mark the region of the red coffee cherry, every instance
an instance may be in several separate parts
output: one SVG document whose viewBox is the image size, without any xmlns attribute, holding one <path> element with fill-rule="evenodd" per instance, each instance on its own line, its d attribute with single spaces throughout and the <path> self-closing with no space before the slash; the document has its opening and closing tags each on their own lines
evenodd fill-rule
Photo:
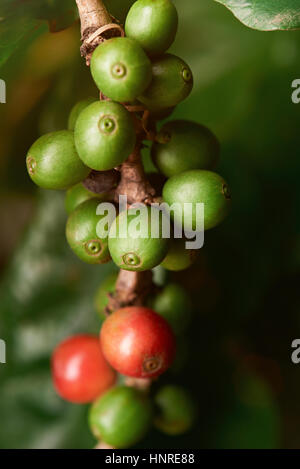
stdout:
<svg viewBox="0 0 300 469">
<path fill-rule="evenodd" d="M 85 403 L 92 402 L 104 392 L 114 385 L 116 378 L 116 374 L 107 363 L 101 350 L 98 337 L 93 335 L 77 335 L 67 339 L 58 345 L 53 354 L 52 359 L 52 373 L 54 385 L 57 392 L 63 399 L 75 403 Z"/>
<path fill-rule="evenodd" d="M 103 353 L 108 362 L 120 373 L 124 375 L 140 378 L 153 378 L 163 373 L 171 364 L 173 360 L 175 352 L 175 341 L 173 333 L 166 320 L 150 309 L 143 307 L 126 307 L 115 312 L 104 321 L 101 331 L 100 337 Z"/>
</svg>

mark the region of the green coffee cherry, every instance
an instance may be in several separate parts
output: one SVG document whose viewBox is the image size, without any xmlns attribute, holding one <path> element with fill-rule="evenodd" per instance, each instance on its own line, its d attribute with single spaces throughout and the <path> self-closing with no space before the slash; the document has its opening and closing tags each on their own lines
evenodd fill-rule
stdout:
<svg viewBox="0 0 300 469">
<path fill-rule="evenodd" d="M 99 202 L 102 200 L 106 200 L 107 194 L 97 194 L 92 192 L 85 188 L 82 183 L 79 183 L 69 189 L 66 193 L 65 202 L 65 206 L 66 210 L 69 214 L 79 205 L 87 200 L 93 198 L 97 198 Z"/>
<path fill-rule="evenodd" d="M 138 99 L 152 112 L 175 106 L 186 98 L 191 92 L 193 85 L 193 76 L 189 67 L 182 59 L 170 54 L 166 54 L 152 62 L 152 70 L 153 78 L 150 85 L 143 94 Z"/>
<path fill-rule="evenodd" d="M 215 136 L 210 130 L 203 126 L 193 122 L 182 120 L 177 120 L 165 124 L 157 136 L 157 143 L 153 143 L 151 154 L 153 161 L 156 166 L 165 176 L 169 177 L 182 172 L 194 169 L 210 169 L 215 166 L 219 156 L 219 144 Z"/>
<path fill-rule="evenodd" d="M 150 428 L 152 419 L 152 407 L 146 395 L 133 388 L 123 386 L 111 389 L 98 399 L 93 405 L 90 410 L 89 417 L 89 422 L 91 430 L 96 438 L 115 448 L 121 449 L 130 447 L 139 442 Z"/>
<path fill-rule="evenodd" d="M 107 277 L 102 283 L 96 294 L 95 299 L 95 303 L 96 309 L 101 319 L 104 320 L 106 317 L 105 313 L 105 309 L 108 304 L 109 299 L 108 296 L 109 293 L 113 293 L 115 290 L 118 275 L 117 273 L 113 273 Z"/>
<path fill-rule="evenodd" d="M 223 178 L 214 172 L 203 170 L 193 170 L 178 174 L 170 178 L 166 183 L 163 189 L 163 199 L 170 205 L 177 203 L 182 206 L 182 211 L 184 211 L 184 203 L 192 203 L 193 212 L 189 221 L 193 230 L 198 229 L 196 219 L 196 203 L 204 203 L 204 229 L 209 229 L 214 227 L 221 223 L 228 213 L 231 202 L 230 190 L 227 184 Z M 171 212 L 174 222 L 179 225 L 182 223 L 181 217 L 176 213 Z"/>
<path fill-rule="evenodd" d="M 161 266 L 167 270 L 172 271 L 179 271 L 184 270 L 190 267 L 195 261 L 199 251 L 191 249 L 187 249 L 185 245 L 187 240 L 183 238 L 174 239 L 170 241 L 169 249 L 167 255 L 161 264 Z"/>
<path fill-rule="evenodd" d="M 165 318 L 172 328 L 175 334 L 178 335 L 182 334 L 187 328 L 191 319 L 191 302 L 187 291 L 178 284 L 172 283 L 165 286 L 150 302 L 151 308 Z"/>
<path fill-rule="evenodd" d="M 70 113 L 68 121 L 68 128 L 69 130 L 74 131 L 76 122 L 79 115 L 86 107 L 96 101 L 94 98 L 88 98 L 86 99 L 81 101 L 74 105 Z"/>
<path fill-rule="evenodd" d="M 97 234 L 97 225 L 103 216 L 104 215 L 97 215 L 96 211 L 100 201 L 94 198 L 82 203 L 72 212 L 67 221 L 66 234 L 67 240 L 71 248 L 80 259 L 90 264 L 102 264 L 110 261 L 110 257 L 108 249 L 108 238 L 99 238 Z"/>
<path fill-rule="evenodd" d="M 167 253 L 169 240 L 162 237 L 162 224 L 161 217 L 156 213 L 154 208 L 143 206 L 141 213 L 135 209 L 131 208 L 126 211 L 121 212 L 112 224 L 109 234 L 109 250 L 112 258 L 116 265 L 123 270 L 136 271 L 150 270 L 162 262 Z M 157 237 L 152 236 L 155 231 Z"/>
<path fill-rule="evenodd" d="M 136 137 L 133 122 L 130 113 L 121 105 L 117 103 L 105 101 L 99 101 L 90 105 L 81 112 L 77 120 L 75 130 L 75 142 L 77 150 L 82 161 L 91 168 L 95 170 L 102 171 L 111 169 L 123 163 L 128 157 L 134 148 Z"/>
<path fill-rule="evenodd" d="M 27 169 L 30 176 L 34 183 L 45 189 L 64 190 L 85 179 L 91 170 L 84 165 L 79 157 L 75 147 L 73 131 L 59 131 L 44 135 L 37 140 L 31 147 L 28 152 L 26 159 Z"/>
<path fill-rule="evenodd" d="M 126 19 L 125 28 L 126 36 L 136 40 L 149 55 L 153 56 L 162 54 L 170 47 L 174 40 L 177 32 L 178 24 L 178 16 L 176 8 L 170 0 L 139 0 L 134 3 L 129 12 Z"/>
<path fill-rule="evenodd" d="M 195 420 L 197 411 L 195 403 L 189 394 L 185 389 L 178 386 L 168 385 L 159 390 L 155 397 L 155 403 L 159 411 L 159 413 L 154 422 L 156 427 L 163 432 L 170 435 L 180 435 L 190 430 Z"/>
<path fill-rule="evenodd" d="M 94 80 L 99 89 L 108 97 L 113 100 L 120 102 L 129 102 L 135 100 L 147 87 L 150 83 L 152 76 L 150 61 L 141 47 L 136 41 L 128 38 L 114 38 L 104 42 L 97 47 L 92 56 L 91 63 L 91 72 Z"/>
</svg>

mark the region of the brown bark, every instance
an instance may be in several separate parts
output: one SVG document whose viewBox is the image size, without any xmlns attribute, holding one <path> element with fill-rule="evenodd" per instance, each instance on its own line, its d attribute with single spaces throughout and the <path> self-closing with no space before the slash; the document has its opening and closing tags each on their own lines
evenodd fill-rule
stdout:
<svg viewBox="0 0 300 469">
<path fill-rule="evenodd" d="M 122 270 L 122 268 L 119 273 L 116 285 L 115 293 L 109 296 L 109 302 L 105 312 L 109 314 L 118 309 L 127 306 L 142 306 L 153 288 L 152 277 L 152 272 L 150 271 L 139 272 Z"/>
<path fill-rule="evenodd" d="M 148 204 L 152 202 L 155 195 L 155 190 L 148 181 L 145 175 L 141 159 L 141 142 L 138 142 L 133 152 L 125 162 L 120 167 L 121 178 L 120 182 L 115 191 L 115 201 L 118 202 L 119 195 L 126 195 L 129 205 L 136 203 L 143 203 Z"/>
<path fill-rule="evenodd" d="M 120 172 L 115 170 L 103 171 L 96 171 L 92 170 L 88 176 L 83 182 L 83 185 L 90 191 L 98 194 L 107 193 L 114 191 L 118 185 L 120 180 Z"/>
<path fill-rule="evenodd" d="M 81 47 L 81 54 L 86 60 L 87 65 L 90 65 L 91 56 L 97 46 L 106 39 L 117 36 L 120 36 L 124 34 L 123 28 L 117 24 L 116 24 L 106 8 L 102 0 L 76 0 L 81 23 L 81 36 L 83 43 Z"/>
<path fill-rule="evenodd" d="M 94 31 L 99 28 L 107 24 L 112 23 L 112 19 L 106 8 L 104 4 L 98 0 L 76 0 L 77 6 L 79 11 L 81 24 L 81 32 L 83 39 L 87 34 L 89 32 Z"/>
</svg>

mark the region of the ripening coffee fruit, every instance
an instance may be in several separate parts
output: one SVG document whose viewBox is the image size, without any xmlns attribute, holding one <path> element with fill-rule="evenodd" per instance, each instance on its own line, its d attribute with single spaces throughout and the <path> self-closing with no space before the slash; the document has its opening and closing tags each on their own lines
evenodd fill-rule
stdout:
<svg viewBox="0 0 300 469">
<path fill-rule="evenodd" d="M 152 64 L 152 72 L 153 78 L 150 85 L 142 95 L 138 99 L 152 112 L 175 106 L 185 99 L 191 92 L 193 85 L 193 77 L 192 72 L 188 65 L 181 59 L 176 56 L 170 54 L 166 54 L 154 60 Z"/>
<path fill-rule="evenodd" d="M 162 220 L 161 215 L 155 207 L 142 206 L 141 210 L 133 208 L 127 210 L 120 213 L 118 217 L 112 223 L 109 234 L 109 248 L 110 254 L 115 264 L 123 270 L 138 271 L 150 270 L 162 262 L 168 251 L 169 239 L 162 236 Z"/>
<path fill-rule="evenodd" d="M 73 132 L 65 130 L 65 131 L 52 132 L 41 137 L 32 145 L 28 152 L 26 159 L 27 169 L 30 176 L 34 183 L 45 189 L 64 190 L 85 179 L 91 170 L 84 165 L 79 157 L 74 144 L 74 136 Z"/>
<path fill-rule="evenodd" d="M 94 436 L 99 440 L 117 449 L 129 448 L 139 442 L 145 435 L 151 426 L 153 411 L 149 398 L 142 392 L 130 387 L 120 386 L 110 390 L 98 399 L 92 406 L 89 413 L 89 425 Z"/>
<path fill-rule="evenodd" d="M 228 213 L 231 202 L 231 198 L 228 185 L 222 177 L 216 173 L 204 170 L 192 170 L 178 174 L 170 178 L 166 183 L 163 189 L 163 199 L 170 205 L 176 203 L 182 206 L 182 212 L 184 212 L 184 204 L 191 204 L 192 209 L 191 217 L 188 221 L 194 230 L 199 229 L 199 220 L 197 220 L 196 203 L 204 203 L 204 230 L 213 228 L 222 222 Z M 171 211 L 171 215 L 175 223 L 179 226 L 183 223 L 179 211 L 175 212 Z"/>
<path fill-rule="evenodd" d="M 175 353 L 175 342 L 174 335 L 169 325 L 165 319 L 149 308 L 141 307 L 126 307 L 113 312 L 104 322 L 100 334 L 100 339 L 103 352 L 106 359 L 115 370 L 124 375 L 139 378 L 153 378 L 161 374 L 168 369 L 174 359 Z"/>
<path fill-rule="evenodd" d="M 161 431 L 169 435 L 178 435 L 188 432 L 194 423 L 196 418 L 197 410 L 194 400 L 184 388 L 172 385 L 166 385 L 158 391 L 155 397 L 155 402 L 158 413 L 154 421 L 156 427 Z"/>
<path fill-rule="evenodd" d="M 151 64 L 149 59 L 139 44 L 131 38 L 112 38 L 100 44 L 93 53 L 91 61 L 91 73 L 96 84 L 103 94 L 114 101 L 123 102 L 130 102 L 135 100 L 147 87 L 150 83 L 152 77 Z"/>
<path fill-rule="evenodd" d="M 75 403 L 87 403 L 93 401 L 115 384 L 116 378 L 116 373 L 108 364 L 104 358 L 99 341 L 98 336 L 88 335 L 77 335 L 67 339 L 58 345 L 55 350 L 52 357 L 52 373 L 54 385 L 57 392 L 63 399 Z"/>
<path fill-rule="evenodd" d="M 118 274 L 115 272 L 110 275 L 104 280 L 99 288 L 96 293 L 95 299 L 95 303 L 96 309 L 99 315 L 102 320 L 106 319 L 105 309 L 108 304 L 109 300 L 109 296 L 108 295 L 113 293 L 115 290 Z"/>
<path fill-rule="evenodd" d="M 193 169 L 210 169 L 215 166 L 219 157 L 219 145 L 218 141 L 212 132 L 205 127 L 197 123 L 183 120 L 177 120 L 166 123 L 157 135 L 157 141 L 153 144 L 151 152 L 152 160 L 161 173 L 168 177 Z"/>
<path fill-rule="evenodd" d="M 106 237 L 100 238 L 97 233 L 97 226 L 99 222 L 106 215 L 97 215 L 97 208 L 100 202 L 95 197 L 82 203 L 71 213 L 68 219 L 66 229 L 66 234 L 67 240 L 71 248 L 78 257 L 85 262 L 91 264 L 103 264 L 108 262 L 111 260 L 108 248 L 108 238 Z"/>
<path fill-rule="evenodd" d="M 109 170 L 123 163 L 134 149 L 136 138 L 134 126 L 132 118 L 129 112 L 120 104 L 108 101 L 98 101 L 85 108 L 80 114 L 76 122 L 75 131 L 75 143 L 80 158 L 86 165 L 95 170 L 102 171 Z"/>
<path fill-rule="evenodd" d="M 161 264 L 161 266 L 167 270 L 176 272 L 187 269 L 194 263 L 198 255 L 198 251 L 194 249 L 187 249 L 186 244 L 187 240 L 184 238 L 173 238 L 170 243 L 167 255 L 166 256 Z"/>
<path fill-rule="evenodd" d="M 99 202 L 106 199 L 106 194 L 97 194 L 92 192 L 85 188 L 82 183 L 79 183 L 69 189 L 66 193 L 65 202 L 65 206 L 66 210 L 69 214 L 79 205 L 87 200 L 93 198 L 97 198 Z"/>
<path fill-rule="evenodd" d="M 137 41 L 150 56 L 161 55 L 171 46 L 176 36 L 178 25 L 178 15 L 175 7 L 171 0 L 138 0 L 132 6 L 127 16 L 125 26 L 126 37 L 127 36 Z"/>
<path fill-rule="evenodd" d="M 189 296 L 185 289 L 180 284 L 170 283 L 163 288 L 154 298 L 150 300 L 150 304 L 151 308 L 163 317 L 170 325 L 175 334 L 178 335 L 182 334 L 187 328 L 191 319 L 191 301 Z"/>
<path fill-rule="evenodd" d="M 96 101 L 96 99 L 94 98 L 87 98 L 87 99 L 80 101 L 76 104 L 73 107 L 69 115 L 68 124 L 68 129 L 72 131 L 74 131 L 76 122 L 79 115 L 86 107 Z"/>
</svg>

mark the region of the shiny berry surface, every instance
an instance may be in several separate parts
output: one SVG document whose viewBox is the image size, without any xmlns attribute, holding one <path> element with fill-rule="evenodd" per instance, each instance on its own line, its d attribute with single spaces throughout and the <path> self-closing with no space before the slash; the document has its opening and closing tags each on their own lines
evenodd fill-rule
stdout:
<svg viewBox="0 0 300 469">
<path fill-rule="evenodd" d="M 231 197 L 229 187 L 223 178 L 216 173 L 204 170 L 193 170 L 178 174 L 170 178 L 166 183 L 163 189 L 163 199 L 170 205 L 177 203 L 182 206 L 182 210 L 184 210 L 184 204 L 188 203 L 192 204 L 193 212 L 188 221 L 194 230 L 199 228 L 200 224 L 197 227 L 196 210 L 196 203 L 204 203 L 204 229 L 206 230 L 214 227 L 221 223 L 228 213 L 231 203 Z M 175 223 L 182 224 L 182 219 L 176 213 L 173 217 Z"/>
<path fill-rule="evenodd" d="M 112 224 L 109 235 L 109 250 L 112 258 L 115 264 L 122 269 L 133 271 L 142 271 L 151 269 L 161 263 L 168 251 L 169 239 L 162 237 L 162 222 L 159 216 L 155 217 L 149 206 L 141 215 L 134 209 L 129 209 L 121 213 Z M 157 237 L 152 236 L 152 232 L 157 232 Z M 139 236 L 133 230 L 136 226 Z"/>
<path fill-rule="evenodd" d="M 82 111 L 89 105 L 96 101 L 96 99 L 94 98 L 87 98 L 87 99 L 80 101 L 74 105 L 72 109 L 71 110 L 68 121 L 68 129 L 72 131 L 74 131 L 77 119 Z"/>
<path fill-rule="evenodd" d="M 193 77 L 191 69 L 183 60 L 176 56 L 171 54 L 166 54 L 152 61 L 152 73 L 153 77 L 149 87 L 146 90 L 138 99 L 151 111 L 157 111 L 175 106 L 188 97 L 193 87 Z"/>
<path fill-rule="evenodd" d="M 99 238 L 97 231 L 97 225 L 105 215 L 97 215 L 97 209 L 100 201 L 94 198 L 81 203 L 71 214 L 68 219 L 66 229 L 66 236 L 70 247 L 79 258 L 85 262 L 91 264 L 102 264 L 110 261 L 110 257 L 108 249 L 108 241 L 107 237 Z"/>
<path fill-rule="evenodd" d="M 123 375 L 139 378 L 153 378 L 163 373 L 171 364 L 174 358 L 175 352 L 175 340 L 171 328 L 163 318 L 151 309 L 143 307 L 127 307 L 116 311 L 107 318 L 103 324 L 100 334 L 100 339 L 102 348 L 104 355 L 113 368 Z"/>
<path fill-rule="evenodd" d="M 122 386 L 110 390 L 101 397 L 92 405 L 89 415 L 89 424 L 93 434 L 99 440 L 117 449 L 127 448 L 132 446 L 139 442 L 150 428 L 152 419 L 152 406 L 145 394 L 133 388 Z"/>
<path fill-rule="evenodd" d="M 32 145 L 27 154 L 26 161 L 28 173 L 35 184 L 45 189 L 53 189 L 58 190 L 67 189 L 86 178 L 90 170 L 80 159 L 76 150 L 74 142 L 74 134 L 70 131 L 60 131 L 47 134 L 41 137 Z"/>
<path fill-rule="evenodd" d="M 109 388 L 113 386 L 116 380 L 116 373 L 113 371 L 104 358 L 99 341 L 97 336 L 89 335 L 77 335 L 67 339 L 57 346 L 52 357 L 52 373 L 55 389 L 62 398 L 68 401 L 76 403 L 87 403 L 93 401 Z"/>
<path fill-rule="evenodd" d="M 156 166 L 165 176 L 169 177 L 182 172 L 194 169 L 211 169 L 216 165 L 219 155 L 219 144 L 216 138 L 210 130 L 203 126 L 194 122 L 182 120 L 167 122 L 159 132 L 156 139 L 157 141 L 152 147 L 151 154 L 153 161 Z"/>
<path fill-rule="evenodd" d="M 96 198 L 99 200 L 104 200 L 105 198 L 105 193 L 103 196 L 99 194 L 94 193 L 85 188 L 82 183 L 78 183 L 78 184 L 70 188 L 66 193 L 65 202 L 65 206 L 66 210 L 69 214 L 82 203 L 92 198 Z"/>
<path fill-rule="evenodd" d="M 138 0 L 132 6 L 127 16 L 125 26 L 125 31 L 127 36 L 137 41 L 150 56 L 160 55 L 166 51 L 171 45 L 175 38 L 178 26 L 178 16 L 177 11 L 171 0 Z"/>
<path fill-rule="evenodd" d="M 106 96 L 115 101 L 122 102 L 129 102 L 135 100 L 147 87 L 150 83 L 152 76 L 151 65 L 150 61 L 140 45 L 134 40 L 127 38 L 113 38 L 102 43 L 97 47 L 92 56 L 91 65 L 91 72 L 94 80 L 99 89 Z"/>
<path fill-rule="evenodd" d="M 80 158 L 86 165 L 95 170 L 102 171 L 112 169 L 125 161 L 133 150 L 136 140 L 135 131 L 132 118 L 129 112 L 120 104 L 108 101 L 98 101 L 85 108 L 80 114 L 76 122 L 75 131 L 75 143 Z"/>
</svg>

